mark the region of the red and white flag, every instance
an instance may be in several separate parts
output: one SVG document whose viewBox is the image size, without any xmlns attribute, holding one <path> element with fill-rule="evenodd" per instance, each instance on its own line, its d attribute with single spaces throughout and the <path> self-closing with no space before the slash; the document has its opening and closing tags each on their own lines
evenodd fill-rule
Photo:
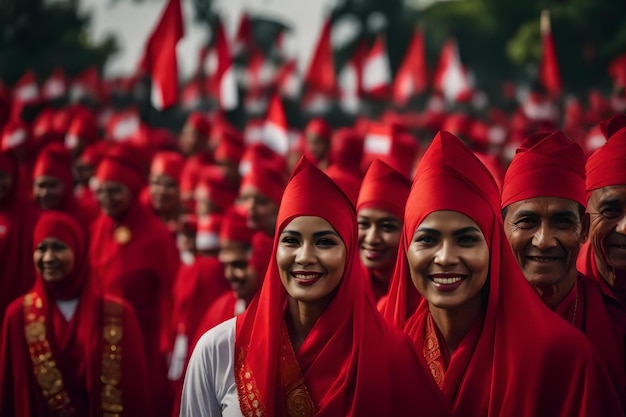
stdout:
<svg viewBox="0 0 626 417">
<path fill-rule="evenodd" d="M 183 23 L 180 0 L 169 0 L 163 13 L 155 29 L 148 40 L 140 67 L 150 74 L 152 82 L 151 99 L 153 106 L 157 109 L 162 110 L 177 103 L 179 90 L 178 79 L 178 69 L 176 53 L 176 46 L 178 42 L 184 35 Z"/>
<path fill-rule="evenodd" d="M 283 64 L 278 73 L 276 80 L 277 87 L 279 92 L 284 98 L 295 99 L 300 96 L 302 81 L 298 72 L 297 63 L 296 59 L 291 59 Z"/>
<path fill-rule="evenodd" d="M 42 87 L 42 98 L 45 100 L 53 100 L 66 95 L 67 91 L 67 83 L 65 73 L 62 68 L 56 68 L 53 72 L 44 83 Z"/>
<path fill-rule="evenodd" d="M 469 78 L 466 70 L 462 64 L 459 56 L 457 44 L 454 39 L 449 39 L 442 48 L 438 65 L 434 79 L 434 86 L 436 90 L 442 92 L 445 98 L 449 102 L 456 102 L 467 101 L 471 97 L 472 91 L 472 84 Z"/>
<path fill-rule="evenodd" d="M 365 59 L 363 65 L 362 89 L 364 94 L 373 99 L 382 100 L 388 98 L 391 89 L 392 75 L 386 45 L 382 34 L 376 40 L 369 53 Z"/>
<path fill-rule="evenodd" d="M 239 105 L 238 88 L 236 76 L 231 54 L 225 30 L 221 22 L 219 20 L 216 25 L 216 36 L 214 46 L 217 56 L 217 66 L 215 74 L 213 78 L 213 83 L 216 89 L 221 110 L 234 110 Z"/>
<path fill-rule="evenodd" d="M 330 18 L 326 18 L 316 48 L 304 77 L 304 83 L 306 90 L 306 94 L 323 94 L 329 96 L 335 96 L 337 88 L 337 81 L 334 67 L 333 52 L 331 42 L 331 28 L 332 24 Z"/>
<path fill-rule="evenodd" d="M 554 97 L 558 97 L 562 89 L 562 85 L 555 45 L 551 30 L 550 17 L 549 11 L 545 10 L 541 12 L 540 25 L 542 40 L 543 52 L 540 65 L 539 76 L 541 82 L 548 92 Z"/>
<path fill-rule="evenodd" d="M 267 116 L 263 127 L 262 138 L 262 142 L 278 154 L 283 156 L 287 154 L 289 150 L 289 135 L 286 117 L 281 101 L 278 95 L 274 95 L 270 103 Z"/>
<path fill-rule="evenodd" d="M 358 112 L 362 90 L 362 71 L 363 61 L 367 52 L 367 46 L 365 42 L 360 41 L 357 46 L 352 56 L 339 73 L 338 81 L 340 90 L 340 104 L 343 110 L 349 113 L 354 114 Z"/>
<path fill-rule="evenodd" d="M 252 23 L 250 17 L 248 13 L 244 11 L 241 15 L 235 38 L 233 45 L 233 55 L 237 55 L 245 51 L 251 51 L 254 47 L 254 43 L 252 27 Z"/>
<path fill-rule="evenodd" d="M 399 105 L 405 105 L 412 96 L 424 92 L 428 87 L 428 70 L 426 62 L 424 42 L 424 36 L 422 30 L 417 28 L 415 30 L 403 61 L 399 68 L 394 80 L 393 89 L 393 98 L 395 103 Z"/>
</svg>

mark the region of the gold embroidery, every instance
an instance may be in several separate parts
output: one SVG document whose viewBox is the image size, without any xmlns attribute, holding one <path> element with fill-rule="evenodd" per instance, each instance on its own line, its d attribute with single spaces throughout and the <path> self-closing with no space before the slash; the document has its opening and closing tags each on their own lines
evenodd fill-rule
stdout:
<svg viewBox="0 0 626 417">
<path fill-rule="evenodd" d="M 123 412 L 123 395 L 119 386 L 121 382 L 122 374 L 122 348 L 120 344 L 123 335 L 122 318 L 122 309 L 121 305 L 113 302 L 105 302 L 104 307 L 105 312 L 104 316 L 102 362 L 101 382 L 103 383 L 101 401 L 101 408 L 105 417 L 114 417 Z"/>
<path fill-rule="evenodd" d="M 75 411 L 70 402 L 70 398 L 64 386 L 62 375 L 57 366 L 57 362 L 53 359 L 51 348 L 46 336 L 45 318 L 42 310 L 43 304 L 41 298 L 33 292 L 24 296 L 23 309 L 25 324 L 24 331 L 30 354 L 36 381 L 40 387 L 43 395 L 47 402 L 51 415 L 59 417 L 69 417 L 75 415 Z"/>
<path fill-rule="evenodd" d="M 315 413 L 315 407 L 304 381 L 297 359 L 289 338 L 286 325 L 283 323 L 281 342 L 281 367 L 280 371 L 281 379 L 281 386 L 284 394 L 286 411 L 289 417 L 312 417 Z"/>
<path fill-rule="evenodd" d="M 240 405 L 240 409 L 245 417 L 261 417 L 266 415 L 263 405 L 260 401 L 261 399 L 260 393 L 251 372 L 247 367 L 245 361 L 246 352 L 242 348 L 237 358 L 235 377 Z"/>
<path fill-rule="evenodd" d="M 429 313 L 427 319 L 426 328 L 426 332 L 423 350 L 423 354 L 431 372 L 437 384 L 440 388 L 443 386 L 445 371 L 443 364 L 443 360 L 432 317 Z"/>
</svg>

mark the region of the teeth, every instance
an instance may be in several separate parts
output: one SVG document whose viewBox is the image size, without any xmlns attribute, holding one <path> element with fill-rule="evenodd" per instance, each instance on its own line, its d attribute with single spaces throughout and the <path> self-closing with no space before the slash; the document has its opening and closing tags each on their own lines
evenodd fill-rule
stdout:
<svg viewBox="0 0 626 417">
<path fill-rule="evenodd" d="M 540 262 L 551 262 L 559 259 L 560 258 L 548 257 L 530 257 L 530 259 Z"/>
<path fill-rule="evenodd" d="M 444 285 L 448 285 L 457 283 L 461 281 L 463 279 L 460 277 L 455 277 L 451 278 L 434 278 L 432 279 L 435 283 Z"/>
<path fill-rule="evenodd" d="M 293 276 L 297 279 L 303 279 L 303 280 L 316 278 L 318 277 L 322 275 L 318 273 L 316 274 L 298 274 L 294 273 Z"/>
</svg>

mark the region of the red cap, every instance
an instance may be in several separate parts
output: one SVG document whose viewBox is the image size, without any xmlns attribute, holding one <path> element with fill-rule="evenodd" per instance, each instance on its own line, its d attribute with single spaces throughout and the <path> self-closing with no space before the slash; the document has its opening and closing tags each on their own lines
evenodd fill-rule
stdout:
<svg viewBox="0 0 626 417">
<path fill-rule="evenodd" d="M 411 183 L 408 178 L 381 160 L 376 159 L 369 167 L 364 177 L 358 197 L 356 207 L 357 211 L 366 208 L 375 208 L 384 210 L 390 212 L 398 218 L 403 219 L 406 200 L 410 191 Z M 393 195 L 393 199 L 388 197 Z"/>
<path fill-rule="evenodd" d="M 198 221 L 196 236 L 196 249 L 201 250 L 215 250 L 220 248 L 219 235 L 223 217 L 221 214 L 209 214 L 211 215 L 200 217 Z"/>
<path fill-rule="evenodd" d="M 213 140 L 217 139 L 217 146 L 214 153 L 215 159 L 217 161 L 225 160 L 232 161 L 239 163 L 245 151 L 245 145 L 243 135 L 232 125 L 225 123 L 221 123 L 213 127 L 211 134 Z"/>
<path fill-rule="evenodd" d="M 56 178 L 62 181 L 65 188 L 65 192 L 71 192 L 73 188 L 73 177 L 71 169 L 71 156 L 67 149 L 61 144 L 53 143 L 48 145 L 42 150 L 37 159 L 33 169 L 33 178 L 44 176 L 48 176 Z"/>
<path fill-rule="evenodd" d="M 128 187 L 135 196 L 138 196 L 140 191 L 145 183 L 144 169 L 141 151 L 137 148 L 129 144 L 120 143 L 110 147 L 97 169 L 95 177 L 101 182 L 108 181 L 112 181 L 120 183 Z"/>
<path fill-rule="evenodd" d="M 30 142 L 30 130 L 28 125 L 21 120 L 13 119 L 6 124 L 2 132 L 1 149 L 3 151 L 11 150 L 18 148 L 22 148 Z"/>
<path fill-rule="evenodd" d="M 210 133 L 211 126 L 208 119 L 202 114 L 197 112 L 193 112 L 188 116 L 187 120 L 187 124 L 189 124 L 201 135 L 207 140 L 208 140 Z"/>
<path fill-rule="evenodd" d="M 261 194 L 270 199 L 277 205 L 280 205 L 283 193 L 286 185 L 286 181 L 283 172 L 273 165 L 266 162 L 258 161 L 252 164 L 250 171 L 243 177 L 240 189 L 246 186 L 252 186 L 258 189 Z"/>
<path fill-rule="evenodd" d="M 202 167 L 199 180 L 195 190 L 196 200 L 203 198 L 208 198 L 213 203 L 223 210 L 225 210 L 232 206 L 238 195 L 238 188 L 232 185 L 225 175 L 225 171 L 221 167 L 213 165 Z"/>
<path fill-rule="evenodd" d="M 235 242 L 246 245 L 251 245 L 252 238 L 255 232 L 247 226 L 247 218 L 246 214 L 236 207 L 232 207 L 224 214 L 219 237 L 222 244 L 225 242 Z"/>
<path fill-rule="evenodd" d="M 93 113 L 85 108 L 79 107 L 75 112 L 72 118 L 65 136 L 65 146 L 69 149 L 74 149 L 80 141 L 87 145 L 96 142 L 99 138 L 99 134 L 97 125 L 97 121 Z"/>
<path fill-rule="evenodd" d="M 331 139 L 332 130 L 330 126 L 324 119 L 320 118 L 314 118 L 307 124 L 305 130 L 305 134 L 313 134 L 318 136 L 326 140 L 326 141 L 330 141 Z"/>
<path fill-rule="evenodd" d="M 596 150 L 588 159 L 586 165 L 586 182 L 587 200 L 593 190 L 614 185 L 626 185 L 626 128 L 622 128 L 609 137 L 604 145 Z"/>
<path fill-rule="evenodd" d="M 154 155 L 150 169 L 150 176 L 162 175 L 166 175 L 170 177 L 178 184 L 180 183 L 180 177 L 185 161 L 184 157 L 176 152 L 168 151 L 161 151 Z"/>
</svg>

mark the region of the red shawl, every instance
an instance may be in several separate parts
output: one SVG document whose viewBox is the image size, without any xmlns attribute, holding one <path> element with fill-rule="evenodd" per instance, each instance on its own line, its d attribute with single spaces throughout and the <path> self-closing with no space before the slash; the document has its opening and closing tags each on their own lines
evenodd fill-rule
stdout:
<svg viewBox="0 0 626 417">
<path fill-rule="evenodd" d="M 102 416 L 101 400 L 102 388 L 103 333 L 104 303 L 115 304 L 121 309 L 122 330 L 121 353 L 121 383 L 123 416 L 147 415 L 151 409 L 147 388 L 147 372 L 139 326 L 133 311 L 125 302 L 103 297 L 90 275 L 86 234 L 83 228 L 64 213 L 45 212 L 41 217 L 35 230 L 34 246 L 47 237 L 54 237 L 63 241 L 72 249 L 75 257 L 75 267 L 65 278 L 62 285 L 52 285 L 45 282 L 38 272 L 32 292 L 42 299 L 42 308 L 50 350 L 62 376 L 64 385 L 77 416 Z M 33 415 L 42 416 L 51 416 L 40 386 L 37 381 L 25 335 L 24 297 L 20 297 L 9 306 L 3 326 L 3 342 L 0 349 L 0 415 L 24 417 Z M 74 316 L 67 322 L 55 304 L 57 300 L 79 297 L 79 301 Z"/>
<path fill-rule="evenodd" d="M 455 415 L 466 417 L 477 416 L 502 416 L 513 417 L 623 415 L 618 397 L 605 370 L 583 335 L 547 309 L 523 276 L 511 252 L 504 233 L 500 212 L 500 200 L 497 186 L 488 171 L 462 142 L 448 132 L 440 132 L 435 138 L 419 165 L 407 204 L 400 250 L 384 316 L 406 332 L 417 344 L 419 352 L 423 352 L 429 313 L 428 303 L 422 299 L 412 283 L 405 254 L 415 230 L 430 213 L 440 210 L 453 210 L 469 216 L 478 224 L 489 245 L 491 257 L 485 310 L 478 323 L 451 357 L 442 386 L 442 391 L 452 406 Z"/>
<path fill-rule="evenodd" d="M 235 344 L 235 376 L 241 408 L 244 415 L 254 412 L 256 416 L 285 416 L 287 399 L 281 385 L 291 372 L 302 373 L 303 381 L 312 401 L 316 416 L 341 416 L 448 415 L 447 410 L 438 391 L 423 364 L 411 349 L 410 344 L 383 321 L 370 298 L 365 296 L 365 280 L 358 267 L 356 216 L 352 204 L 325 174 L 302 158 L 292 174 L 279 210 L 272 256 L 261 292 L 244 313 L 237 317 Z M 318 216 L 328 221 L 344 241 L 348 254 L 343 277 L 335 296 L 307 336 L 298 352 L 294 354 L 286 332 L 285 321 L 287 294 L 280 280 L 275 255 L 281 231 L 297 216 Z M 289 357 L 281 359 L 281 351 Z M 298 397 L 298 389 L 290 393 Z M 256 401 L 249 400 L 253 393 Z"/>
<path fill-rule="evenodd" d="M 13 300 L 27 292 L 32 286 L 34 282 L 34 275 L 32 255 L 32 236 L 39 211 L 20 193 L 21 185 L 19 178 L 17 160 L 9 153 L 0 153 L 0 170 L 12 176 L 13 184 L 12 188 L 0 202 L 0 288 L 0 321 L 4 316 L 5 309 Z"/>
</svg>

